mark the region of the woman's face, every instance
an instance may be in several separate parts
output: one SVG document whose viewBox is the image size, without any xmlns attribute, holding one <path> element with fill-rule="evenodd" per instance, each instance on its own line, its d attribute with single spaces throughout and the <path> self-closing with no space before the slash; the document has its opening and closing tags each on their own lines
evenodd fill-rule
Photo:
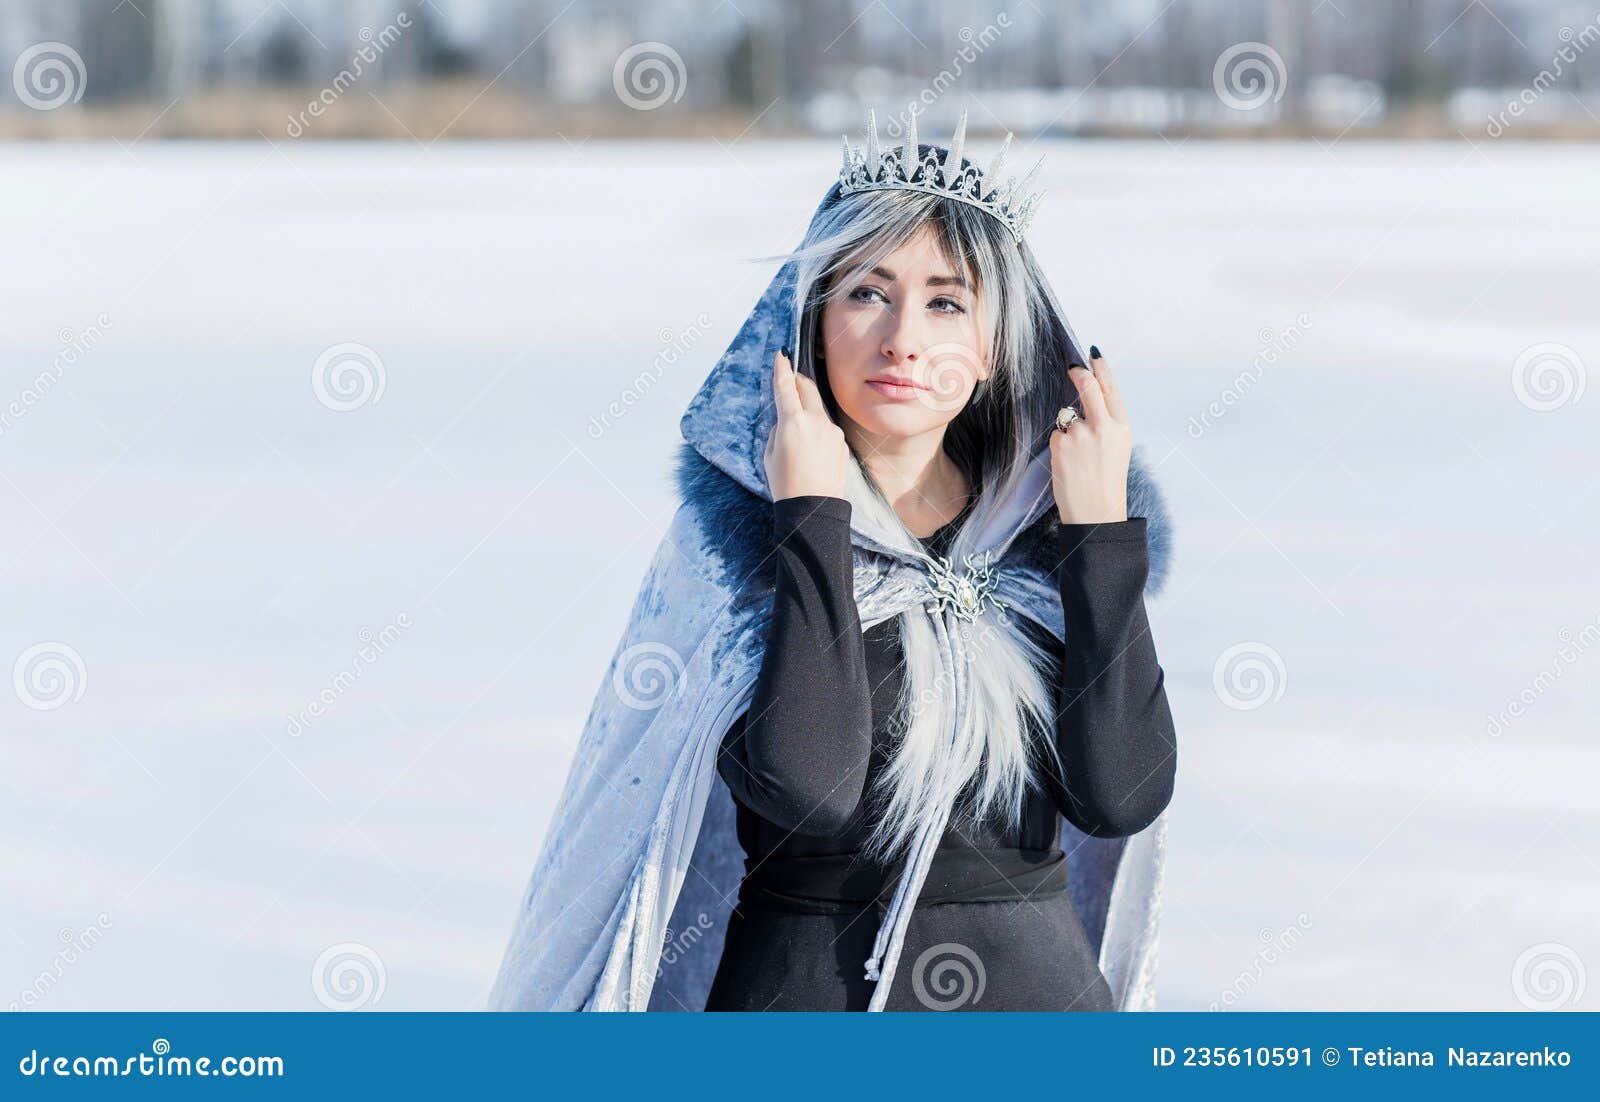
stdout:
<svg viewBox="0 0 1600 1102">
<path fill-rule="evenodd" d="M 953 268 L 940 251 L 931 231 L 924 230 L 872 269 L 842 272 L 839 296 L 824 303 L 821 325 L 825 370 L 831 391 L 842 412 L 869 434 L 889 436 L 911 436 L 943 428 L 965 407 L 977 382 L 990 374 L 983 352 L 981 303 L 966 273 Z"/>
</svg>

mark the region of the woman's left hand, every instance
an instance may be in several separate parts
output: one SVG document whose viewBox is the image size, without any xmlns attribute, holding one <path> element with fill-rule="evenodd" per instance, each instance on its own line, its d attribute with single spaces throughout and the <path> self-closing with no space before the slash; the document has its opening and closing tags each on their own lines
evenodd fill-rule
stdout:
<svg viewBox="0 0 1600 1102">
<path fill-rule="evenodd" d="M 1127 518 L 1127 483 L 1133 440 L 1124 403 L 1107 360 L 1091 345 L 1092 372 L 1079 364 L 1067 369 L 1079 395 L 1082 416 L 1071 423 L 1066 431 L 1056 430 L 1051 434 L 1052 482 L 1060 520 L 1065 524 L 1126 522 Z"/>
</svg>

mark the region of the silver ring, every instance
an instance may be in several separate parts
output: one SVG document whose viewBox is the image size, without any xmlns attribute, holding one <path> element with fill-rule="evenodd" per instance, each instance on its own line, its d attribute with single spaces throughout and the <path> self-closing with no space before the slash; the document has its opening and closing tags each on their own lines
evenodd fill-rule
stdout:
<svg viewBox="0 0 1600 1102">
<path fill-rule="evenodd" d="M 1056 421 L 1056 429 L 1065 432 L 1073 422 L 1082 418 L 1075 406 L 1069 405 L 1058 410 Z"/>
</svg>

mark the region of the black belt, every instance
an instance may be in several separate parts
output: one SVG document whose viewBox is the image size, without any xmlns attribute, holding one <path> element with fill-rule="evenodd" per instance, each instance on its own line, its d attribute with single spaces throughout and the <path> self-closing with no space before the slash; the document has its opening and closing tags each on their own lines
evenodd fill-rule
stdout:
<svg viewBox="0 0 1600 1102">
<path fill-rule="evenodd" d="M 855 854 L 818 856 L 768 857 L 748 868 L 739 890 L 739 903 L 791 913 L 828 914 L 851 912 L 888 903 L 903 865 L 903 857 L 887 867 L 869 864 Z M 1059 894 L 1067 890 L 1066 854 L 1060 849 L 965 849 L 937 850 L 916 903 L 921 904 L 1023 900 Z"/>
</svg>

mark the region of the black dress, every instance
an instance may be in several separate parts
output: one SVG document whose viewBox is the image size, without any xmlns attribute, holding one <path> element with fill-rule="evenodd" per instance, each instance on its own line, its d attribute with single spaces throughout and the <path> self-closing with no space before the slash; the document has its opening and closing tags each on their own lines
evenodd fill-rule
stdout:
<svg viewBox="0 0 1600 1102">
<path fill-rule="evenodd" d="M 717 765 L 737 804 L 737 831 L 747 864 L 705 1010 L 865 1010 L 876 986 L 863 971 L 904 858 L 883 867 L 857 853 L 871 826 L 866 796 L 888 759 L 888 721 L 902 687 L 901 655 L 895 617 L 862 632 L 853 593 L 849 501 L 812 495 L 775 502 L 777 578 L 769 640 L 749 711 L 729 726 Z M 1115 1003 L 1067 890 L 1059 815 L 1094 837 L 1121 837 L 1147 827 L 1170 802 L 1176 765 L 1175 734 L 1142 598 L 1148 566 L 1144 518 L 1117 523 L 1060 527 L 1060 582 L 1068 646 L 1023 616 L 1022 625 L 1057 659 L 1060 676 L 1056 744 L 1068 775 L 1062 779 L 1038 762 L 1047 793 L 1030 795 L 1020 831 L 953 816 L 914 908 L 886 1006 L 887 1010 L 1112 1010 Z M 942 554 L 967 512 L 922 542 Z"/>
</svg>

